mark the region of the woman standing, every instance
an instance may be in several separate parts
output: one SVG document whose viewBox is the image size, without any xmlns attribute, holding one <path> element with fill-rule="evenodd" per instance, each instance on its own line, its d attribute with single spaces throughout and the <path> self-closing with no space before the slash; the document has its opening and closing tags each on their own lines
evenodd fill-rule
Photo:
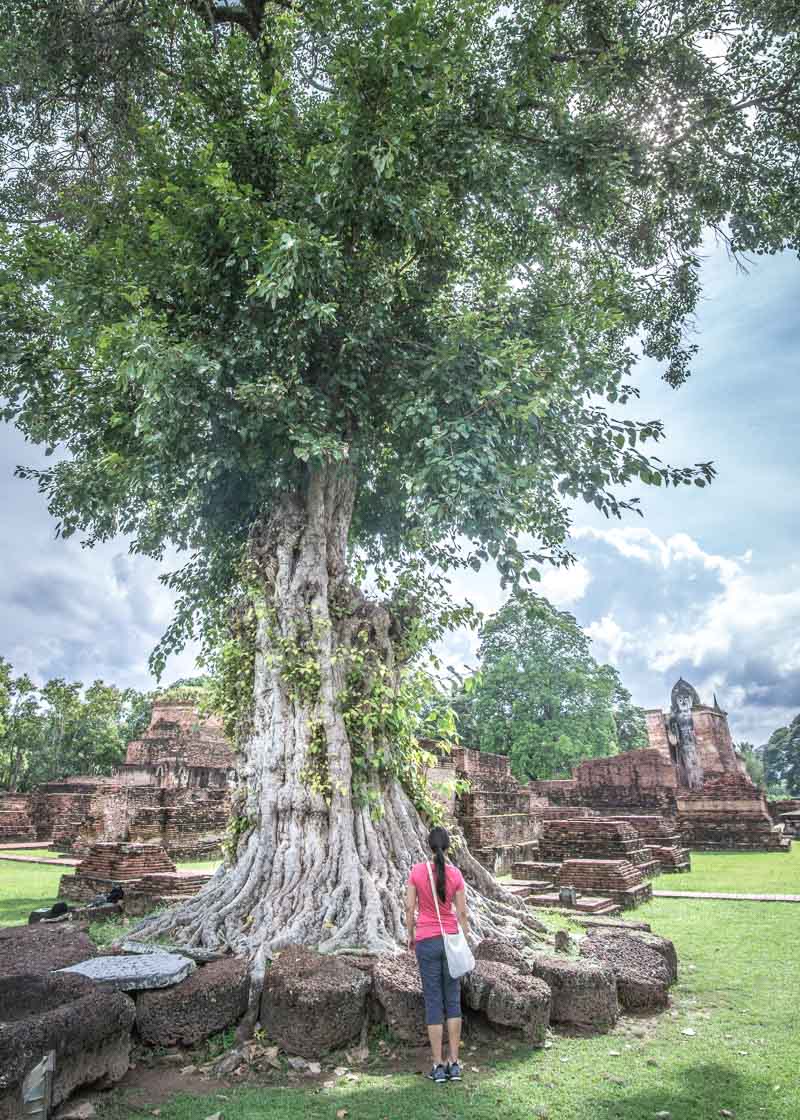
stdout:
<svg viewBox="0 0 800 1120">
<path fill-rule="evenodd" d="M 461 1030 L 461 999 L 460 980 L 451 978 L 448 967 L 442 931 L 447 934 L 458 933 L 458 923 L 466 936 L 469 930 L 465 898 L 465 884 L 461 872 L 444 858 L 450 843 L 449 835 L 443 827 L 434 827 L 427 838 L 433 855 L 432 863 L 416 863 L 410 872 L 406 895 L 406 925 L 408 932 L 408 949 L 416 951 L 424 995 L 428 1033 L 432 1051 L 433 1065 L 429 1076 L 436 1084 L 462 1080 L 462 1074 L 458 1059 Z M 449 1059 L 446 1066 L 443 1061 L 443 1023 L 446 1018 L 448 1029 Z"/>
</svg>

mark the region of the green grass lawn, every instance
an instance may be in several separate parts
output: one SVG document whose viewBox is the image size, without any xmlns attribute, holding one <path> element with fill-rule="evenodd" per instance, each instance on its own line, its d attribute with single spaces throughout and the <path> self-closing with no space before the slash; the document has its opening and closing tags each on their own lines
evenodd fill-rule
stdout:
<svg viewBox="0 0 800 1120">
<path fill-rule="evenodd" d="M 790 853 L 775 853 L 691 852 L 692 871 L 687 874 L 662 875 L 652 882 L 655 890 L 756 893 L 774 894 L 779 893 L 800 894 L 800 841 L 794 841 Z M 800 1106 L 797 1114 L 800 1120 Z"/>
<path fill-rule="evenodd" d="M 213 873 L 220 865 L 221 861 L 218 857 L 214 859 L 195 861 L 178 862 L 176 865 L 179 870 L 203 871 Z"/>
<path fill-rule="evenodd" d="M 356 1083 L 338 1082 L 336 1089 L 236 1086 L 200 1097 L 180 1097 L 159 1105 L 161 1120 L 201 1120 L 220 1111 L 224 1120 L 333 1120 L 341 1109 L 353 1120 L 644 1120 L 668 1111 L 672 1120 L 717 1120 L 725 1109 L 738 1120 L 800 1120 L 800 1044 L 797 1026 L 800 983 L 800 905 L 657 899 L 636 912 L 677 944 L 681 979 L 672 992 L 671 1011 L 652 1019 L 625 1018 L 612 1034 L 590 1038 L 553 1037 L 553 1047 L 542 1051 L 494 1046 L 467 1053 L 465 1083 L 437 1088 L 414 1074 L 386 1075 L 365 1072 Z M 800 850 L 793 854 L 696 855 L 693 875 L 662 877 L 658 884 L 682 884 L 686 889 L 797 892 Z M 25 920 L 29 910 L 54 898 L 59 874 L 58 868 L 0 862 L 0 924 Z M 118 1089 L 103 1097 L 101 1120 L 130 1120 L 151 1115 L 153 1106 Z"/>
<path fill-rule="evenodd" d="M 667 1111 L 673 1120 L 716 1120 L 725 1109 L 738 1120 L 797 1120 L 800 1115 L 800 1046 L 797 1029 L 797 993 L 800 988 L 800 914 L 790 905 L 677 900 L 657 900 L 636 912 L 679 946 L 681 977 L 673 991 L 671 1011 L 653 1019 L 627 1019 L 610 1035 L 587 1038 L 554 1037 L 552 1049 L 541 1051 L 483 1049 L 467 1055 L 465 1083 L 438 1088 L 412 1074 L 361 1077 L 359 1081 L 329 1090 L 302 1090 L 291 1088 L 232 1088 L 219 1095 L 177 1098 L 160 1105 L 161 1120 L 202 1120 L 220 1110 L 224 1120 L 331 1120 L 344 1108 L 349 1120 L 512 1120 L 648 1120 Z M 101 1113 L 103 1120 L 132 1120 L 149 1112 L 145 1101 L 132 1102 L 112 1093 Z"/>
<path fill-rule="evenodd" d="M 56 901 L 58 886 L 63 873 L 73 873 L 69 865 L 62 870 L 56 866 L 31 863 L 18 863 L 0 859 L 0 926 L 25 924 L 32 909 L 49 905 Z M 220 861 L 205 861 L 196 863 L 177 863 L 179 869 L 203 870 L 214 871 Z"/>
<path fill-rule="evenodd" d="M 60 877 L 65 872 L 55 866 L 39 864 L 18 863 L 0 860 L 0 926 L 6 926 L 26 923 L 30 912 L 35 908 L 52 904 L 56 899 Z"/>
<path fill-rule="evenodd" d="M 0 852 L 0 856 L 20 856 L 57 859 L 61 857 L 61 853 L 48 848 L 40 848 L 38 849 L 28 849 L 8 850 L 4 849 Z M 63 858 L 74 858 L 65 853 Z"/>
</svg>

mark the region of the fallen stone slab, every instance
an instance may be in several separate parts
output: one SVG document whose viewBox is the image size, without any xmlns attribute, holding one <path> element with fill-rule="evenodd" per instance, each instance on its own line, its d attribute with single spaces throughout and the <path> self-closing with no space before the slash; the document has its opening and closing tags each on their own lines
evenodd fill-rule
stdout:
<svg viewBox="0 0 800 1120">
<path fill-rule="evenodd" d="M 290 946 L 281 952 L 266 971 L 261 1003 L 260 1022 L 268 1037 L 288 1053 L 314 1059 L 331 1050 L 342 1047 L 359 1035 L 365 1018 L 367 994 L 370 988 L 369 976 L 340 957 L 327 956 L 301 946 Z"/>
<path fill-rule="evenodd" d="M 96 946 L 86 932 L 69 926 L 37 923 L 33 925 L 14 926 L 0 929 L 0 977 L 18 974 L 43 975 L 53 970 L 78 963 L 94 956 L 97 952 Z"/>
<path fill-rule="evenodd" d="M 533 975 L 546 983 L 551 991 L 551 1022 L 576 1029 L 602 1033 L 611 1029 L 619 1016 L 619 1008 L 615 975 L 610 966 L 602 961 L 589 958 L 572 958 L 564 956 L 537 956 L 532 962 Z"/>
<path fill-rule="evenodd" d="M 103 990 L 84 977 L 62 973 L 46 975 L 17 975 L 0 978 L 0 1005 L 3 1009 L 3 1020 L 0 1024 L 0 1120 L 19 1120 L 23 1116 L 22 1085 L 25 1078 L 48 1052 L 53 1051 L 55 1062 L 52 1085 L 52 1102 L 54 1107 L 65 1101 L 76 1088 L 102 1080 L 112 1082 L 121 1078 L 129 1067 L 131 1040 L 130 1034 L 135 1016 L 134 1002 L 122 993 Z"/>
<path fill-rule="evenodd" d="M 201 966 L 182 984 L 159 990 L 141 992 L 136 1001 L 136 1023 L 138 1033 L 143 1042 L 153 1046 L 191 1046 L 239 1022 L 247 1009 L 250 978 L 247 963 L 240 958 L 230 957 Z"/>
<path fill-rule="evenodd" d="M 403 1041 L 418 1043 L 426 1039 L 425 1003 L 419 969 L 415 956 L 411 953 L 402 953 L 395 956 L 386 955 L 379 958 L 373 969 L 373 991 L 378 1004 L 382 1010 L 388 1027 L 392 1034 Z"/>
<path fill-rule="evenodd" d="M 189 958 L 167 953 L 149 953 L 140 955 L 132 954 L 98 957 L 78 963 L 60 971 L 84 976 L 108 990 L 121 991 L 148 990 L 167 987 L 181 982 L 194 972 L 197 966 Z"/>
<path fill-rule="evenodd" d="M 522 973 L 510 965 L 496 960 L 483 959 L 476 962 L 475 969 L 466 976 L 463 987 L 465 1001 L 472 1010 L 483 1012 L 491 1023 L 520 1030 L 526 1039 L 536 1047 L 544 1044 L 551 1013 L 551 994 L 549 986 L 542 980 Z"/>
</svg>

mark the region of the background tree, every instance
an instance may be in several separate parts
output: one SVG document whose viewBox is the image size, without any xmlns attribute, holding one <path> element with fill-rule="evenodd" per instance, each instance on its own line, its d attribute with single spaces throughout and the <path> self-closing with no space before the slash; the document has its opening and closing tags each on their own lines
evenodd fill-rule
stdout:
<svg viewBox="0 0 800 1120">
<path fill-rule="evenodd" d="M 642 745 L 643 712 L 635 708 L 612 666 L 598 664 L 592 656 L 590 641 L 571 614 L 557 610 L 544 597 L 524 592 L 509 600 L 481 629 L 480 668 L 473 686 L 454 701 L 458 729 L 465 744 L 491 752 L 509 755 L 517 779 L 565 777 L 580 759 L 616 754 L 621 749 L 619 725 L 629 745 Z"/>
<path fill-rule="evenodd" d="M 620 751 L 627 751 L 647 748 L 649 744 L 647 733 L 644 709 L 634 704 L 630 693 L 622 684 L 617 676 L 612 702 L 612 709 L 614 717 L 618 746 Z"/>
<path fill-rule="evenodd" d="M 0 244 L 0 386 L 9 416 L 29 438 L 67 453 L 45 470 L 31 471 L 63 533 L 81 532 L 88 544 L 127 532 L 136 551 L 161 558 L 168 543 L 188 553 L 185 566 L 168 581 L 178 593 L 178 613 L 154 664 L 198 626 L 218 648 L 237 716 L 243 783 L 234 831 L 235 857 L 197 899 L 149 924 L 147 930 L 250 953 L 256 965 L 284 942 L 394 950 L 405 934 L 399 900 L 409 863 L 424 855 L 426 797 L 402 698 L 402 676 L 424 643 L 461 616 L 439 596 L 434 574 L 493 558 L 505 579 L 519 579 L 543 558 L 566 559 L 567 502 L 580 497 L 612 515 L 631 504 L 620 495 L 625 482 L 706 485 L 712 467 L 670 468 L 641 449 L 663 434 L 659 421 L 616 420 L 602 403 L 629 400 L 635 337 L 675 386 L 687 377 L 692 351 L 684 331 L 699 296 L 699 253 L 704 230 L 715 227 L 735 251 L 773 252 L 797 241 L 798 21 L 784 2 L 689 1 L 668 11 L 648 0 L 470 2 L 454 0 L 197 3 L 193 0 L 6 0 L 0 13 L 4 238 Z M 477 932 L 512 935 L 518 911 L 467 853 L 461 853 Z M 367 599 L 352 576 L 354 554 L 395 577 L 381 601 Z M 536 542 L 527 553 L 516 542 L 525 532 Z"/>
<path fill-rule="evenodd" d="M 23 792 L 43 782 L 80 774 L 109 775 L 124 759 L 127 743 L 141 734 L 148 724 L 152 707 L 152 696 L 132 689 L 122 689 L 98 680 L 85 688 L 81 683 L 54 678 L 38 688 L 26 674 L 13 678 L 10 664 L 0 658 L 0 679 L 5 679 L 9 700 L 0 725 L 0 788 Z"/>
<path fill-rule="evenodd" d="M 766 787 L 767 782 L 765 772 L 764 758 L 763 756 L 764 748 L 759 748 L 747 741 L 742 741 L 734 744 L 734 748 L 736 752 L 744 762 L 747 773 L 753 782 L 760 787 Z"/>
<path fill-rule="evenodd" d="M 771 796 L 800 796 L 800 713 L 787 726 L 777 729 L 773 732 L 763 750 L 764 766 L 767 786 Z"/>
</svg>

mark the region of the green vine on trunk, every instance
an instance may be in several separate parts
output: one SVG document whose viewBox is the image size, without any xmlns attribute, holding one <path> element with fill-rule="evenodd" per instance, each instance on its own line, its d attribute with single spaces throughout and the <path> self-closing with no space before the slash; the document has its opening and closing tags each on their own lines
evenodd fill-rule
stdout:
<svg viewBox="0 0 800 1120">
<path fill-rule="evenodd" d="M 217 713 L 222 719 L 223 731 L 235 750 L 242 750 L 253 729 L 254 688 L 258 622 L 264 613 L 263 596 L 256 587 L 246 586 L 230 605 L 223 628 L 217 630 L 211 652 L 204 658 L 211 671 L 211 685 L 203 705 L 204 709 Z"/>
<path fill-rule="evenodd" d="M 313 793 L 322 795 L 329 805 L 332 789 L 327 754 L 327 741 L 323 721 L 315 720 L 309 724 L 309 741 L 307 749 L 307 762 L 300 774 L 300 779 Z"/>
<path fill-rule="evenodd" d="M 436 764 L 436 756 L 421 745 L 419 731 L 433 732 L 444 741 L 456 737 L 452 712 L 438 713 L 434 725 L 427 726 L 421 711 L 421 697 L 424 692 L 425 675 L 420 668 L 401 670 L 400 679 L 396 681 L 386 665 L 369 645 L 367 631 L 361 630 L 350 652 L 346 686 L 339 698 L 351 748 L 352 786 L 354 803 L 367 806 L 375 820 L 383 815 L 382 785 L 391 778 L 399 781 L 424 819 L 431 824 L 443 823 L 444 807 L 432 792 L 427 779 L 427 771 Z"/>
</svg>

